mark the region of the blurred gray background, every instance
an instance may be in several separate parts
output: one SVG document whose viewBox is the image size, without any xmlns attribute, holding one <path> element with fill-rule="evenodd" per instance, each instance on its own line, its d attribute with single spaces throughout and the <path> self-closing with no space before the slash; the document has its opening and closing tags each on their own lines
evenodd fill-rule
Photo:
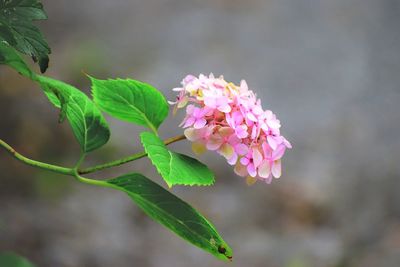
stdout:
<svg viewBox="0 0 400 267">
<path fill-rule="evenodd" d="M 82 71 L 99 78 L 129 77 L 151 83 L 173 99 L 171 88 L 176 87 L 186 74 L 213 73 L 236 83 L 244 78 L 263 101 L 263 106 L 274 111 L 283 123 L 282 131 L 295 147 L 285 155 L 283 177 L 269 185 L 261 183 L 248 187 L 242 178 L 236 176 L 223 159 L 210 152 L 201 157 L 217 174 L 217 181 L 214 187 L 177 187 L 171 190 L 207 215 L 235 251 L 233 263 L 224 263 L 186 243 L 164 228 L 149 219 L 122 193 L 76 183 L 73 179 L 27 167 L 0 151 L 0 250 L 13 250 L 29 258 L 40 267 L 107 267 L 111 266 L 176 267 L 192 266 L 347 267 L 400 266 L 400 107 L 400 0 L 264 0 L 140 1 L 118 0 L 55 1 L 45 0 L 44 5 L 50 20 L 39 24 L 52 48 L 51 62 L 47 75 L 67 81 L 89 93 L 90 85 Z M 67 124 L 57 125 L 57 111 L 46 100 L 37 86 L 5 67 L 0 67 L 0 136 L 22 153 L 32 158 L 68 166 L 74 165 L 79 150 Z M 112 128 L 112 139 L 108 145 L 88 157 L 87 165 L 104 162 L 140 151 L 137 134 L 142 129 L 107 118 Z M 92 177 L 108 178 L 130 171 L 141 171 L 159 183 L 165 185 L 146 159 L 100 173 Z M 177 127 L 182 117 L 170 117 L 160 131 L 164 138 L 182 133 Z M 190 153 L 188 141 L 173 145 L 175 150 Z"/>
</svg>

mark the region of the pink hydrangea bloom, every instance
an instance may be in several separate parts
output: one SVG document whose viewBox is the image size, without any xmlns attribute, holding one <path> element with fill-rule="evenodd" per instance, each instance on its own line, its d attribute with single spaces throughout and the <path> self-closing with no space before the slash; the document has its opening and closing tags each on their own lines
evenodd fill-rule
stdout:
<svg viewBox="0 0 400 267">
<path fill-rule="evenodd" d="M 182 87 L 172 89 L 178 92 L 177 100 L 169 103 L 175 105 L 175 110 L 186 107 L 186 115 L 180 126 L 184 128 L 187 139 L 193 142 L 193 150 L 197 153 L 207 150 L 215 151 L 224 157 L 228 163 L 235 166 L 234 170 L 239 176 L 247 177 L 248 184 L 258 179 L 270 183 L 273 177 L 277 178 L 281 177 L 281 160 L 287 148 L 292 148 L 291 144 L 280 134 L 280 122 L 272 111 L 263 109 L 260 101 L 254 92 L 249 89 L 246 81 L 242 80 L 239 86 L 224 80 L 222 76 L 215 78 L 213 74 L 207 76 L 200 74 L 199 78 L 189 74 L 181 81 Z"/>
</svg>

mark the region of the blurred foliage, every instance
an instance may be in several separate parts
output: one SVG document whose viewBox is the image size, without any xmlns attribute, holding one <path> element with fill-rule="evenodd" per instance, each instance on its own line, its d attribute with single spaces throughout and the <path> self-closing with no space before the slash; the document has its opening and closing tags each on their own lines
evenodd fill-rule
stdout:
<svg viewBox="0 0 400 267">
<path fill-rule="evenodd" d="M 10 252 L 0 252 L 0 266 L 3 267 L 36 267 L 26 259 L 14 253 Z"/>
</svg>

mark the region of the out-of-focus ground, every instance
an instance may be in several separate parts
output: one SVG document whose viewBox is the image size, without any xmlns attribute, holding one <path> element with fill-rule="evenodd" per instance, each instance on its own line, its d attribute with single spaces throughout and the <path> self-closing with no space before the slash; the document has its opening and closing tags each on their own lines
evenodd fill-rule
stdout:
<svg viewBox="0 0 400 267">
<path fill-rule="evenodd" d="M 210 152 L 200 158 L 217 173 L 216 186 L 203 188 L 177 187 L 171 190 L 207 215 L 235 251 L 233 263 L 224 263 L 188 244 L 148 218 L 122 193 L 76 183 L 71 178 L 31 169 L 0 151 L 0 250 L 13 250 L 29 258 L 41 267 L 107 267 L 111 266 L 172 267 L 197 266 L 372 267 L 400 267 L 400 107 L 400 2 L 395 0 L 294 0 L 142 1 L 120 0 L 53 1 L 45 0 L 44 4 L 50 19 L 40 24 L 53 50 L 48 75 L 70 82 L 89 92 L 89 83 L 82 70 L 98 78 L 117 77 L 130 77 L 151 83 L 164 92 L 171 100 L 174 96 L 170 89 L 177 86 L 184 75 L 213 72 L 237 83 L 244 77 L 262 99 L 264 106 L 276 112 L 283 125 L 282 131 L 295 147 L 285 156 L 283 177 L 269 185 L 259 183 L 249 188 L 221 158 Z M 7 68 L 0 67 L 0 136 L 22 153 L 33 158 L 69 166 L 73 165 L 79 150 L 67 124 L 57 125 L 57 111 L 50 105 L 36 86 Z M 112 128 L 112 139 L 108 145 L 88 157 L 88 164 L 99 163 L 133 153 L 140 149 L 137 137 L 140 128 L 122 123 L 107 117 Z M 99 178 L 112 177 L 127 171 L 141 171 L 159 183 L 163 183 L 146 158 L 138 162 L 97 174 Z M 161 130 L 164 137 L 178 134 L 181 115 L 170 117 Z M 175 149 L 189 153 L 189 143 L 174 144 Z"/>
</svg>

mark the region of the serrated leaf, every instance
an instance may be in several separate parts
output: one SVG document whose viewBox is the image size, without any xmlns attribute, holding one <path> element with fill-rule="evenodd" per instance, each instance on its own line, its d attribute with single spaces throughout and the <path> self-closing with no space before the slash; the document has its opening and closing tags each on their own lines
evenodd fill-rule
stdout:
<svg viewBox="0 0 400 267">
<path fill-rule="evenodd" d="M 86 95 L 78 89 L 66 83 L 46 77 L 37 75 L 36 79 L 42 86 L 50 101 L 57 107 L 61 108 L 60 117 L 61 122 L 65 117 L 67 118 L 75 136 L 80 145 L 83 152 L 90 152 L 106 144 L 110 136 L 110 131 L 106 121 L 100 111 Z"/>
<path fill-rule="evenodd" d="M 161 139 L 153 133 L 148 132 L 144 132 L 140 134 L 141 141 L 150 160 L 164 179 L 169 187 L 176 185 L 211 185 L 214 181 L 214 176 L 207 166 L 195 159 L 185 155 L 171 151 L 166 147 Z"/>
<path fill-rule="evenodd" d="M 33 267 L 35 266 L 26 259 L 12 252 L 0 252 L 0 266 L 3 267 Z"/>
<path fill-rule="evenodd" d="M 42 73 L 45 72 L 48 66 L 49 59 L 48 55 L 52 52 L 42 34 L 37 27 L 33 25 L 32 21 L 37 20 L 43 20 L 48 18 L 43 9 L 43 5 L 37 0 L 0 0 L 0 23 L 2 30 L 0 30 L 0 38 L 6 41 L 22 53 L 31 56 L 35 62 L 39 61 L 40 69 Z"/>
<path fill-rule="evenodd" d="M 126 192 L 139 207 L 149 216 L 156 221 L 162 224 L 185 240 L 223 260 L 230 260 L 232 257 L 232 251 L 228 244 L 224 241 L 210 222 L 192 207 L 182 200 L 147 178 L 140 174 L 129 174 L 113 179 L 106 181 L 116 189 Z"/>
<path fill-rule="evenodd" d="M 90 77 L 92 84 L 92 91 L 95 103 L 104 111 L 112 116 L 121 120 L 148 127 L 155 132 L 167 116 L 168 114 L 169 107 L 165 98 L 157 89 L 150 85 L 139 81 L 128 79 L 117 79 L 101 80 Z"/>
<path fill-rule="evenodd" d="M 16 41 L 14 37 L 12 32 L 11 32 L 9 28 L 1 24 L 0 25 L 0 42 L 4 42 L 10 45 L 16 45 Z"/>
<path fill-rule="evenodd" d="M 14 48 L 11 47 L 4 43 L 0 42 L 0 64 L 4 64 L 8 65 L 13 68 L 21 74 L 29 78 L 33 77 L 34 75 L 33 73 L 27 65 L 21 58 Z"/>
</svg>

